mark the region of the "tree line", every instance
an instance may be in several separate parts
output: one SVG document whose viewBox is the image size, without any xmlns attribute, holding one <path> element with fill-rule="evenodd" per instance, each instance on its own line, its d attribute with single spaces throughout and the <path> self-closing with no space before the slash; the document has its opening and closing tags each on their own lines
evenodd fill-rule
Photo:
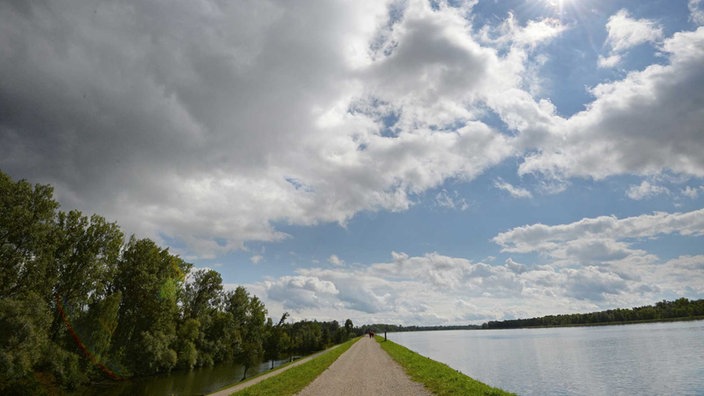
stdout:
<svg viewBox="0 0 704 396">
<path fill-rule="evenodd" d="M 241 287 L 229 291 L 224 290 L 221 275 L 216 271 L 196 268 L 149 239 L 125 238 L 119 226 L 98 215 L 86 216 L 77 210 L 60 211 L 51 186 L 15 181 L 0 171 L 0 394 L 40 394 L 47 385 L 71 389 L 88 382 L 108 377 L 116 380 L 233 361 L 244 364 L 245 370 L 265 360 L 273 360 L 310 353 L 344 341 L 359 333 L 348 318 L 342 326 L 337 322 L 302 321 L 287 324 L 287 312 L 275 323 L 260 299 Z"/>
<path fill-rule="evenodd" d="M 427 331 L 456 330 L 471 330 L 480 329 L 481 325 L 447 325 L 425 326 L 413 325 L 407 326 L 392 324 L 365 324 L 359 328 L 363 334 L 369 331 L 372 331 L 376 333 L 393 332 L 404 332 Z"/>
<path fill-rule="evenodd" d="M 673 301 L 664 300 L 655 304 L 627 309 L 614 309 L 596 312 L 586 313 L 551 315 L 533 318 L 498 321 L 490 321 L 482 325 L 482 329 L 505 329 L 535 327 L 555 327 L 564 326 L 597 325 L 617 323 L 660 321 L 704 318 L 704 299 L 696 300 L 690 300 L 686 298 L 680 298 Z"/>
</svg>

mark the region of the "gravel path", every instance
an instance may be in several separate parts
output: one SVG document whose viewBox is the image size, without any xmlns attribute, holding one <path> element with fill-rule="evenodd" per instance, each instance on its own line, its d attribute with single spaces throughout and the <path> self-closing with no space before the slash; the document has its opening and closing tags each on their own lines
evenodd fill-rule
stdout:
<svg viewBox="0 0 704 396">
<path fill-rule="evenodd" d="M 420 384 L 412 381 L 404 371 L 380 346 L 373 338 L 364 337 L 338 358 L 329 368 L 298 394 L 299 396 L 336 395 L 394 395 L 418 395 L 432 395 Z"/>
</svg>

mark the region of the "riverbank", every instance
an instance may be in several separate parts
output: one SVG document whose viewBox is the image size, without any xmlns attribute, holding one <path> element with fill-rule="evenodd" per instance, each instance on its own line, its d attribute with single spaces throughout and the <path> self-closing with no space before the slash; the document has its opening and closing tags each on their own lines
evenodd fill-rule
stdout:
<svg viewBox="0 0 704 396">
<path fill-rule="evenodd" d="M 423 384 L 429 391 L 436 395 L 490 395 L 494 396 L 509 395 L 515 395 L 501 389 L 490 386 L 474 379 L 444 364 L 423 356 L 389 340 L 377 337 L 379 343 L 384 351 L 388 353 L 391 358 L 402 366 L 411 379 Z"/>
<path fill-rule="evenodd" d="M 403 389 L 403 394 L 412 395 L 510 395 L 512 394 L 490 386 L 475 380 L 443 364 L 418 354 L 390 341 L 384 341 L 380 336 L 373 340 L 366 338 L 353 340 L 332 351 L 327 351 L 302 361 L 295 367 L 286 366 L 282 368 L 216 393 L 209 396 L 244 395 L 326 395 L 330 394 L 343 395 L 394 395 L 399 394 L 399 389 Z"/>
<path fill-rule="evenodd" d="M 225 396 L 234 394 L 243 395 L 292 395 L 301 390 L 311 382 L 340 356 L 350 348 L 358 339 L 355 339 L 293 362 L 261 375 L 251 378 L 233 386 L 228 387 L 207 396 Z"/>
</svg>

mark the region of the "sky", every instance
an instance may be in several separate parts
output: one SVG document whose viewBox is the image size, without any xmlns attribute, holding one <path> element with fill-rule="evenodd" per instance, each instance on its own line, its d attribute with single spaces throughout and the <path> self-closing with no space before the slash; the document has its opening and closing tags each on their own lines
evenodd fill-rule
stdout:
<svg viewBox="0 0 704 396">
<path fill-rule="evenodd" d="M 479 324 L 487 321 L 648 305 L 668 298 L 704 299 L 704 0 L 600 0 L 346 1 L 200 0 L 152 1 L 0 1 L 0 169 L 12 177 L 53 186 L 62 210 L 77 209 L 118 223 L 126 234 L 151 239 L 195 265 L 220 272 L 228 289 L 241 285 L 262 299 L 274 319 L 287 310 L 292 318 L 411 325 Z"/>
</svg>

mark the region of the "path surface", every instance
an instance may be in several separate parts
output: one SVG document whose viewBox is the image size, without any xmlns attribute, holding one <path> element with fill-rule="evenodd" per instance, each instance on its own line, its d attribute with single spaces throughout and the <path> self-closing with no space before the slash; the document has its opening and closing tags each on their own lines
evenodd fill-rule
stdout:
<svg viewBox="0 0 704 396">
<path fill-rule="evenodd" d="M 412 381 L 404 371 L 380 346 L 373 338 L 363 337 L 341 356 L 324 372 L 297 395 L 301 396 L 336 395 L 360 396 L 373 395 L 383 396 L 385 395 L 424 396 L 432 394 L 420 384 Z"/>
<path fill-rule="evenodd" d="M 228 396 L 235 392 L 256 384 L 271 377 L 279 374 L 289 369 L 302 364 L 320 355 L 328 352 L 338 347 L 339 345 L 333 347 L 307 357 L 298 360 L 286 366 L 282 367 L 239 384 L 208 395 L 209 396 Z"/>
</svg>

